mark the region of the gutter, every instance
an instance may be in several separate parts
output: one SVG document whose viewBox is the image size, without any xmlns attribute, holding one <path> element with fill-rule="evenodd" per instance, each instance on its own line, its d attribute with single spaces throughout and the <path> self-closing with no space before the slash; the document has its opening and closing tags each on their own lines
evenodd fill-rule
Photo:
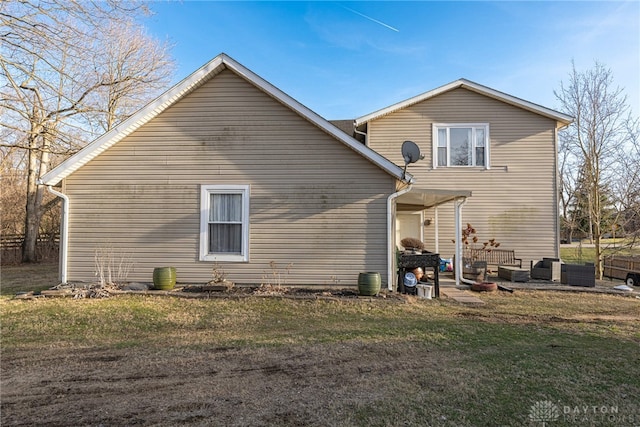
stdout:
<svg viewBox="0 0 640 427">
<path fill-rule="evenodd" d="M 50 193 L 62 199 L 62 213 L 61 232 L 59 252 L 59 265 L 60 273 L 59 278 L 62 284 L 67 284 L 68 257 L 68 230 L 69 208 L 69 197 L 66 195 L 53 189 L 51 185 L 47 185 L 47 188 Z"/>
<path fill-rule="evenodd" d="M 388 245 L 387 252 L 387 267 L 388 265 L 387 278 L 388 284 L 387 286 L 388 290 L 393 291 L 393 282 L 396 275 L 394 270 L 395 264 L 394 260 L 395 256 L 394 236 L 393 233 L 394 229 L 393 225 L 394 213 L 394 203 L 395 199 L 411 190 L 413 183 L 413 179 L 411 179 L 407 188 L 403 189 L 392 194 L 387 199 L 387 241 Z"/>
<path fill-rule="evenodd" d="M 560 193 L 562 190 L 560 186 L 561 179 L 560 176 L 560 172 L 558 164 L 559 158 L 558 152 L 559 142 L 559 137 L 558 128 L 556 128 L 554 132 L 554 161 L 553 190 L 553 197 L 555 209 L 554 222 L 555 220 L 555 235 L 556 237 L 554 243 L 555 258 L 560 258 L 560 250 L 561 230 L 562 230 L 560 218 L 561 213 L 559 204 L 560 202 Z"/>
</svg>

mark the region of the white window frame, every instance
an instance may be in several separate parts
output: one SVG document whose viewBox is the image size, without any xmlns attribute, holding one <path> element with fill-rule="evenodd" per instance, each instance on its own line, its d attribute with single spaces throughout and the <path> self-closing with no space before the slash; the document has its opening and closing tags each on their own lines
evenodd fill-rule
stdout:
<svg viewBox="0 0 640 427">
<path fill-rule="evenodd" d="M 433 123 L 432 128 L 432 149 L 433 153 L 432 157 L 433 168 L 475 168 L 490 169 L 490 127 L 488 123 Z M 451 128 L 472 128 L 472 139 L 473 147 L 471 151 L 472 155 L 472 165 L 450 165 L 450 155 L 451 151 L 449 134 Z M 447 133 L 447 166 L 438 166 L 438 138 L 440 129 L 446 129 Z M 485 165 L 476 166 L 476 129 L 483 128 L 485 135 L 484 145 L 485 153 Z"/>
<path fill-rule="evenodd" d="M 200 242 L 199 257 L 200 261 L 249 262 L 249 217 L 250 185 L 201 185 L 200 214 Z M 242 194 L 242 248 L 240 254 L 222 253 L 209 253 L 209 217 L 211 194 Z"/>
</svg>

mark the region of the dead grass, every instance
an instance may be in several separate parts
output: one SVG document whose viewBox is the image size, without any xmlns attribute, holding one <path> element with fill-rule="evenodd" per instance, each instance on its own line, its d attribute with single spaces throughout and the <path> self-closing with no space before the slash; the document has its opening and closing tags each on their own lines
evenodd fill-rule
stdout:
<svg viewBox="0 0 640 427">
<path fill-rule="evenodd" d="M 35 263 L 33 264 L 9 265 L 4 265 L 0 266 L 0 295 L 14 295 L 19 291 L 39 291 L 47 289 L 58 284 L 57 271 L 58 267 L 57 263 Z"/>
<path fill-rule="evenodd" d="M 640 419 L 636 397 L 640 394 L 640 299 L 611 295 L 533 291 L 481 294 L 485 307 L 465 306 L 446 299 L 428 301 L 412 298 L 367 298 L 297 299 L 257 296 L 240 298 L 190 299 L 129 295 L 97 300 L 43 299 L 24 301 L 0 298 L 0 319 L 2 327 L 1 425 L 181 425 L 270 426 L 388 426 L 407 425 L 458 426 L 531 426 L 530 409 L 537 402 L 550 400 L 560 408 L 562 415 L 549 426 L 629 425 L 630 418 Z M 617 419 L 603 419 L 599 413 L 585 413 L 577 423 L 562 413 L 563 407 L 617 407 Z"/>
</svg>

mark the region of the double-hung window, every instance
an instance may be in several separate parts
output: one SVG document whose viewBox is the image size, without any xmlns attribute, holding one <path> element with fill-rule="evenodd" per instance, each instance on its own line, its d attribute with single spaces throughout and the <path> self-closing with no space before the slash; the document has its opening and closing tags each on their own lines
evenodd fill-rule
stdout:
<svg viewBox="0 0 640 427">
<path fill-rule="evenodd" d="M 231 261 L 244 262 L 248 261 L 249 225 L 249 185 L 201 185 L 201 216 L 200 239 L 200 261 Z"/>
<path fill-rule="evenodd" d="M 478 167 L 489 168 L 489 124 L 433 124 L 433 131 L 434 145 L 433 164 L 433 168 L 444 167 Z"/>
</svg>

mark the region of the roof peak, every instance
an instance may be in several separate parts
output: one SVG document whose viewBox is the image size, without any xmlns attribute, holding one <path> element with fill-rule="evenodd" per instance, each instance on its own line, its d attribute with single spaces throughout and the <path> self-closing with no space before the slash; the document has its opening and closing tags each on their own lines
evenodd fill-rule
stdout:
<svg viewBox="0 0 640 427">
<path fill-rule="evenodd" d="M 460 88 L 464 88 L 518 107 L 552 119 L 556 121 L 556 126 L 559 128 L 569 125 L 573 120 L 571 116 L 525 100 L 472 81 L 465 78 L 461 78 L 436 88 L 378 110 L 364 116 L 355 119 L 356 127 L 386 115 L 450 91 Z"/>
<path fill-rule="evenodd" d="M 278 101 L 290 108 L 304 118 L 367 159 L 397 179 L 404 179 L 402 169 L 375 151 L 363 145 L 314 112 L 273 85 L 236 61 L 225 53 L 221 53 L 143 107 L 131 116 L 106 133 L 96 139 L 40 178 L 39 183 L 46 185 L 55 185 L 106 150 L 111 147 L 192 92 L 211 78 L 225 69 L 229 69 Z"/>
</svg>

